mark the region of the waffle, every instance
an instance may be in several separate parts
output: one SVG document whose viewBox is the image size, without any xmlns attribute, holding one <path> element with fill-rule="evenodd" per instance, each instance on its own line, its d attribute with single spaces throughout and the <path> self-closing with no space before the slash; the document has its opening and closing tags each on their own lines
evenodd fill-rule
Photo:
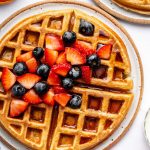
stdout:
<svg viewBox="0 0 150 150">
<path fill-rule="evenodd" d="M 131 68 L 125 45 L 117 34 L 103 23 L 97 19 L 86 14 L 78 10 L 74 10 L 66 9 L 68 10 L 51 11 L 28 18 L 20 22 L 7 33 L 0 41 L 0 70 L 1 72 L 3 67 L 7 67 L 11 69 L 16 61 L 17 56 L 27 51 L 33 50 L 35 46 L 45 47 L 45 35 L 48 33 L 53 33 L 62 36 L 65 31 L 72 30 L 76 33 L 78 40 L 84 41 L 90 43 L 93 47 L 95 49 L 102 44 L 113 44 L 110 60 L 101 60 L 101 69 L 104 71 L 98 76 L 93 71 L 92 76 L 91 84 L 87 85 L 84 81 L 80 80 L 75 81 L 79 83 L 69 92 L 78 94 L 82 96 L 82 103 L 80 109 L 72 109 L 69 107 L 63 107 L 55 105 L 53 108 L 44 104 L 34 105 L 30 105 L 23 115 L 12 119 L 9 114 L 9 108 L 11 101 L 11 95 L 9 92 L 5 93 L 0 81 L 0 121 L 2 125 L 11 135 L 24 144 L 32 149 L 47 150 L 75 150 L 73 149 L 81 150 L 90 149 L 100 143 L 101 143 L 113 133 L 124 119 L 131 105 L 133 98 L 131 91 L 133 87 L 133 82 L 130 76 Z M 86 20 L 94 25 L 94 34 L 91 36 L 85 36 L 79 33 L 80 18 Z"/>
<path fill-rule="evenodd" d="M 122 7 L 128 10 L 130 10 L 134 12 L 146 15 L 150 15 L 150 0 L 112 0 L 113 2 Z"/>
</svg>

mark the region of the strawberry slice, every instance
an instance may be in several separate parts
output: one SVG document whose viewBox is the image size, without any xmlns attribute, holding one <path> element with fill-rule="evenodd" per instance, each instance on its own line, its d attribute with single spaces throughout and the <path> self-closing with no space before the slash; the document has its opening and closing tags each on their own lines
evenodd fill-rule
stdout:
<svg viewBox="0 0 150 150">
<path fill-rule="evenodd" d="M 33 57 L 32 55 L 32 51 L 26 53 L 25 54 L 19 55 L 16 59 L 17 62 L 25 62 Z"/>
<path fill-rule="evenodd" d="M 93 49 L 91 44 L 83 41 L 76 41 L 73 46 L 74 48 L 79 50 L 81 53 L 86 55 L 87 56 L 94 54 L 96 51 Z"/>
<path fill-rule="evenodd" d="M 42 97 L 44 103 L 50 105 L 52 105 L 53 106 L 55 102 L 54 99 L 54 91 L 52 89 L 48 89 L 50 90 Z"/>
<path fill-rule="evenodd" d="M 53 50 L 47 49 L 46 47 L 45 52 L 45 61 L 51 66 L 53 66 L 55 63 L 58 57 L 58 52 Z"/>
<path fill-rule="evenodd" d="M 24 112 L 27 108 L 28 107 L 28 103 L 18 99 L 12 99 L 10 106 L 10 117 L 14 117 L 18 116 Z"/>
<path fill-rule="evenodd" d="M 1 81 L 2 81 L 2 85 L 5 91 L 7 91 L 13 86 L 16 81 L 16 77 L 8 68 L 4 68 L 2 72 Z"/>
<path fill-rule="evenodd" d="M 81 65 L 85 64 L 86 60 L 86 59 L 85 55 L 84 55 L 77 50 L 73 48 L 67 47 L 66 50 L 66 55 L 67 61 L 68 61 L 73 65 Z"/>
<path fill-rule="evenodd" d="M 52 34 L 47 34 L 46 37 L 46 48 L 51 49 L 49 50 L 54 50 L 59 51 L 64 50 L 64 45 L 62 40 L 60 36 Z"/>
<path fill-rule="evenodd" d="M 59 64 L 67 63 L 66 57 L 66 53 L 65 52 L 61 52 L 58 57 L 56 63 Z"/>
<path fill-rule="evenodd" d="M 38 65 L 38 64 L 35 58 L 33 58 L 29 59 L 26 63 L 26 64 L 30 73 L 35 73 L 37 69 Z"/>
<path fill-rule="evenodd" d="M 67 90 L 60 86 L 53 86 L 53 89 L 55 94 L 66 93 L 67 91 Z"/>
<path fill-rule="evenodd" d="M 23 96 L 23 100 L 26 102 L 33 104 L 38 104 L 42 102 L 42 101 L 38 95 L 37 95 L 33 89 L 30 90 Z"/>
<path fill-rule="evenodd" d="M 61 94 L 57 94 L 54 96 L 54 100 L 62 106 L 65 107 L 70 99 L 71 99 L 71 95 L 66 93 L 59 93 Z"/>
<path fill-rule="evenodd" d="M 17 79 L 18 82 L 27 89 L 30 89 L 42 78 L 38 76 L 39 75 L 28 73 L 25 74 L 21 76 L 18 76 Z"/>
<path fill-rule="evenodd" d="M 81 68 L 82 74 L 82 79 L 86 82 L 84 83 L 90 84 L 91 80 L 91 71 L 89 66 L 82 66 Z"/>
<path fill-rule="evenodd" d="M 97 55 L 102 59 L 110 59 L 111 52 L 112 50 L 112 45 L 110 44 L 106 45 L 104 45 L 104 46 L 98 49 Z"/>
<path fill-rule="evenodd" d="M 52 71 L 50 71 L 47 81 L 48 84 L 51 85 L 60 85 L 61 80 L 60 79 L 58 75 Z"/>
</svg>

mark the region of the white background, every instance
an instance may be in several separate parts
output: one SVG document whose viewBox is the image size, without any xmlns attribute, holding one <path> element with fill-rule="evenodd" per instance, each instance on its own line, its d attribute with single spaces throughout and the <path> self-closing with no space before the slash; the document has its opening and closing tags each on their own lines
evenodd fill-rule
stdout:
<svg viewBox="0 0 150 150">
<path fill-rule="evenodd" d="M 131 36 L 135 43 L 139 51 L 142 60 L 144 71 L 144 75 L 145 81 L 143 98 L 141 106 L 138 115 L 135 120 L 133 124 L 127 133 L 118 144 L 117 144 L 111 149 L 114 150 L 149 150 L 150 148 L 147 143 L 144 136 L 144 121 L 145 115 L 147 111 L 150 106 L 150 95 L 149 97 L 150 89 L 150 25 L 141 25 L 129 23 L 118 19 L 118 20 L 125 28 Z M 41 0 L 15 0 L 12 4 L 3 6 L 0 6 L 0 23 L 1 23 L 9 16 L 14 12 L 27 5 Z M 3 150 L 7 150 L 7 149 L 0 141 L 0 149 Z M 80 0 L 78 1 L 82 1 L 94 4 L 91 0 Z"/>
</svg>

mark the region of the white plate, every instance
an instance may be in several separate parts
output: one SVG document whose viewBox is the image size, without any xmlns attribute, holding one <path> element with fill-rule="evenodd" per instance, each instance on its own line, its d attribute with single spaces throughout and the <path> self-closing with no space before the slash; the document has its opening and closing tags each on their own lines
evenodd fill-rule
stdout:
<svg viewBox="0 0 150 150">
<path fill-rule="evenodd" d="M 117 130 L 106 140 L 95 148 L 97 150 L 104 149 L 109 147 L 113 145 L 126 133 L 128 129 L 131 125 L 136 115 L 141 102 L 143 85 L 143 75 L 141 61 L 137 50 L 133 42 L 127 33 L 119 23 L 113 18 L 103 11 L 95 7 L 90 6 L 90 5 L 72 2 L 67 3 L 61 2 L 61 6 L 60 4 L 60 0 L 57 0 L 57 3 L 56 1 L 51 3 L 47 1 L 47 2 L 36 3 L 21 10 L 9 18 L 3 23 L 2 24 L 0 28 L 0 38 L 1 38 L 17 23 L 24 19 L 24 18 L 50 10 L 57 10 L 70 8 L 74 9 L 78 9 L 86 13 L 99 19 L 113 29 L 121 38 L 125 44 L 127 48 L 132 67 L 132 71 L 131 75 L 133 80 L 134 80 L 134 87 L 133 91 L 134 95 L 136 95 L 129 111 L 126 117 Z M 7 142 L 7 145 L 11 145 L 17 149 L 22 150 L 28 149 L 26 147 L 17 141 L 8 134 L 4 129 L 0 128 L 0 137 L 3 138 L 3 141 Z"/>
<path fill-rule="evenodd" d="M 123 20 L 125 20 L 131 22 L 142 24 L 150 24 L 150 15 L 143 15 L 127 10 L 122 8 L 115 4 L 110 0 L 92 0 L 94 1 L 103 9 L 114 16 Z"/>
</svg>

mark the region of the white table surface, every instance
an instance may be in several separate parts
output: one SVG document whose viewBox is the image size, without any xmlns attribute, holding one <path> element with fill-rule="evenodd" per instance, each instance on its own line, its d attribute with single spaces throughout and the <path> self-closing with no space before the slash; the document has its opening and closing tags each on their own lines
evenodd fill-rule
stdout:
<svg viewBox="0 0 150 150">
<path fill-rule="evenodd" d="M 148 93 L 150 92 L 150 25 L 142 25 L 134 24 L 126 22 L 119 20 L 119 21 L 125 28 L 131 36 L 135 43 L 138 49 L 143 63 L 144 73 L 145 82 L 143 98 L 141 106 L 138 114 L 133 124 L 127 133 L 121 140 L 121 141 L 112 148 L 112 150 L 149 150 L 150 148 L 147 143 L 144 136 L 144 121 L 145 115 L 147 111 L 150 106 L 150 97 Z M 9 16 L 14 12 L 27 5 L 41 0 L 15 0 L 15 2 L 10 5 L 0 6 L 0 23 L 1 23 Z M 4 146 L 0 141 L 0 150 L 7 150 L 9 149 Z M 94 5 L 94 3 L 90 0 L 78 0 L 90 3 Z"/>
</svg>

